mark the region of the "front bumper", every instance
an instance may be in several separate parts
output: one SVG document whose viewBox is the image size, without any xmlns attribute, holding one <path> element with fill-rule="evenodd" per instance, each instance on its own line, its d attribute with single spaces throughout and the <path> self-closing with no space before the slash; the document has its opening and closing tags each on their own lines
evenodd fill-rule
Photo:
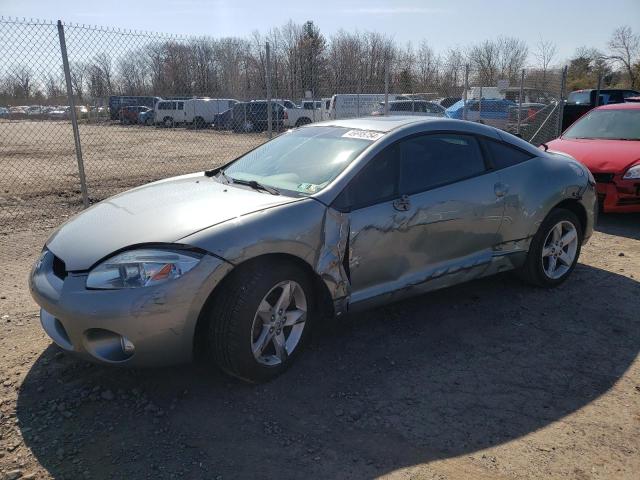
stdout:
<svg viewBox="0 0 640 480">
<path fill-rule="evenodd" d="M 54 271 L 53 264 L 54 255 L 46 250 L 31 272 L 29 283 L 32 296 L 41 307 L 41 324 L 52 340 L 62 348 L 93 362 L 134 366 L 157 366 L 189 362 L 193 357 L 194 337 L 197 320 L 206 301 L 213 289 L 232 268 L 230 264 L 216 257 L 205 255 L 196 267 L 179 279 L 152 287 L 112 290 L 91 290 L 86 288 L 87 273 L 70 273 L 64 278 Z"/>
<path fill-rule="evenodd" d="M 626 180 L 622 179 L 622 175 L 610 175 L 606 182 L 599 181 L 596 177 L 598 198 L 602 204 L 602 211 L 605 213 L 623 213 L 640 212 L 640 180 L 636 179 Z"/>
</svg>

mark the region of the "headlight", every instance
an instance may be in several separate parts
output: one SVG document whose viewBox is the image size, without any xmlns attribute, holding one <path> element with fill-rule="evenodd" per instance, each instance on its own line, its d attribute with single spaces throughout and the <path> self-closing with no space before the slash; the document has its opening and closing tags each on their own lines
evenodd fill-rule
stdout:
<svg viewBox="0 0 640 480">
<path fill-rule="evenodd" d="M 626 173 L 624 174 L 623 179 L 640 179 L 640 164 L 636 165 L 635 165 L 628 169 Z"/>
<path fill-rule="evenodd" d="M 89 274 L 87 281 L 87 288 L 102 289 L 111 289 L 134 288 L 156 285 L 180 277 L 195 267 L 201 259 L 201 255 L 194 252 L 146 249 L 140 249 L 121 253 L 105 261 L 94 268 Z"/>
</svg>

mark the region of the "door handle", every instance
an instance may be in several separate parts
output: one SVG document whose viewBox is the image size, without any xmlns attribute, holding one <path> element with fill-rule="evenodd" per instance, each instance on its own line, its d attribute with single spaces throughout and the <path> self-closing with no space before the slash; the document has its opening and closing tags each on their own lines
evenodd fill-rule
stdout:
<svg viewBox="0 0 640 480">
<path fill-rule="evenodd" d="M 509 186 L 500 182 L 499 182 L 494 185 L 494 192 L 497 197 L 501 197 L 505 196 L 508 192 L 509 190 Z"/>
<path fill-rule="evenodd" d="M 403 194 L 400 198 L 396 199 L 393 203 L 394 208 L 399 211 L 405 211 L 409 210 L 410 206 L 410 201 L 408 196 Z"/>
</svg>

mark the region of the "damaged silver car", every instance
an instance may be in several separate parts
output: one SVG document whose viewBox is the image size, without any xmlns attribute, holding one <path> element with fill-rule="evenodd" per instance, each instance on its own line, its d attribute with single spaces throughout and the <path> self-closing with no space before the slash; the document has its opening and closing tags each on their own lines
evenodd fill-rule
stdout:
<svg viewBox="0 0 640 480">
<path fill-rule="evenodd" d="M 288 367 L 302 348 L 313 324 L 328 316 L 373 306 L 511 269 L 532 284 L 551 288 L 565 280 L 576 265 L 582 244 L 592 235 L 596 204 L 595 183 L 589 171 L 570 157 L 540 150 L 513 136 L 489 126 L 449 119 L 409 117 L 379 117 L 319 123 L 290 131 L 262 145 L 221 168 L 150 183 L 98 203 L 61 226 L 48 241 L 30 276 L 30 288 L 41 309 L 41 325 L 56 344 L 87 359 L 108 364 L 143 366 L 177 363 L 200 357 L 247 381 L 268 381 Z"/>
</svg>

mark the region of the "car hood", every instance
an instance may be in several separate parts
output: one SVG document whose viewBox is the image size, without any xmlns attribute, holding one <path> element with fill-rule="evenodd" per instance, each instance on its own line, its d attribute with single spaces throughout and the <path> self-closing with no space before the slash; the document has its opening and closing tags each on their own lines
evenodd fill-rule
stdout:
<svg viewBox="0 0 640 480">
<path fill-rule="evenodd" d="M 247 214 L 301 199 L 283 196 L 277 196 L 243 187 L 221 184 L 217 180 L 198 173 L 155 182 L 114 196 L 95 205 L 66 222 L 47 240 L 47 247 L 65 262 L 68 271 L 80 271 L 88 269 L 101 259 L 128 246 L 149 243 L 171 243 L 200 230 Z"/>
<path fill-rule="evenodd" d="M 582 163 L 593 172 L 600 173 L 623 173 L 630 166 L 640 160 L 640 141 L 612 140 L 569 139 L 561 138 L 548 143 L 550 149 L 566 153 L 572 156 Z"/>
</svg>

